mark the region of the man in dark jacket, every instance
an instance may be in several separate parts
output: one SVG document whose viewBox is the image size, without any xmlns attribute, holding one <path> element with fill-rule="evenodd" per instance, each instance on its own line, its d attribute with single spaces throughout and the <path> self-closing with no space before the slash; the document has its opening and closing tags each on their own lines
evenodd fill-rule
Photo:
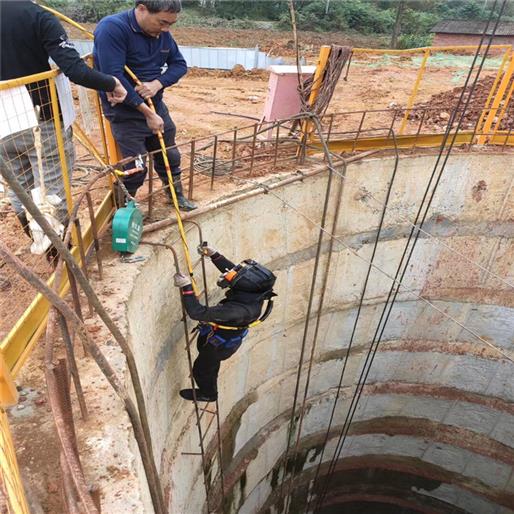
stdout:
<svg viewBox="0 0 514 514">
<path fill-rule="evenodd" d="M 156 133 L 162 130 L 175 189 L 180 209 L 189 211 L 197 207 L 184 196 L 181 182 L 180 153 L 175 146 L 176 129 L 163 100 L 164 89 L 178 82 L 187 71 L 187 65 L 169 30 L 176 21 L 181 8 L 181 0 L 136 0 L 134 9 L 106 17 L 100 21 L 95 31 L 94 57 L 95 65 L 99 70 L 116 76 L 129 92 L 123 104 L 112 107 L 103 99 L 104 112 L 111 124 L 112 131 L 123 157 L 135 157 L 160 149 L 160 143 Z M 137 189 L 143 184 L 146 174 L 144 163 L 141 172 L 128 175 L 123 181 L 130 195 L 135 196 Z M 162 154 L 158 152 L 154 154 L 155 169 L 164 185 L 169 184 Z M 124 69 L 125 65 L 129 67 L 142 83 L 136 86 Z M 155 114 L 144 101 L 150 98 L 154 101 Z M 166 193 L 171 200 L 170 187 L 165 187 Z M 134 168 L 134 163 L 128 163 L 126 169 Z"/>
<path fill-rule="evenodd" d="M 71 81 L 81 86 L 106 92 L 106 99 L 111 103 L 124 102 L 127 92 L 118 79 L 92 69 L 83 61 L 71 42 L 61 24 L 55 16 L 33 2 L 26 0 L 0 0 L 0 80 L 4 81 L 23 77 L 50 70 L 49 58 L 51 58 Z M 42 162 L 47 193 L 57 195 L 61 200 L 57 213 L 61 222 L 66 224 L 67 212 L 61 166 L 58 149 L 48 79 L 26 85 L 31 96 L 33 104 L 40 107 L 40 127 L 42 146 Z M 30 129 L 7 136 L 0 141 L 0 153 L 3 158 L 1 162 L 13 172 L 27 192 L 40 184 L 37 157 L 32 130 Z M 16 215 L 29 236 L 28 223 L 22 204 L 14 194 L 9 192 L 10 200 Z M 71 127 L 63 135 L 67 163 L 70 174 L 73 163 L 74 153 Z"/>
<path fill-rule="evenodd" d="M 222 288 L 229 288 L 224 298 L 216 306 L 206 307 L 199 302 L 194 293 L 190 278 L 182 273 L 177 273 L 174 278 L 175 286 L 180 287 L 187 314 L 194 320 L 199 321 L 197 347 L 199 353 L 193 365 L 193 375 L 199 389 L 195 390 L 196 400 L 209 402 L 217 400 L 217 379 L 221 361 L 226 360 L 238 350 L 248 332 L 249 325 L 259 319 L 265 300 L 269 301 L 264 317 L 268 315 L 272 306 L 273 288 L 276 277 L 270 270 L 252 260 L 246 260 L 237 266 L 214 249 L 204 244 L 198 248 L 199 253 L 210 257 L 213 263 L 222 273 L 217 283 Z M 185 399 L 194 400 L 192 389 L 182 389 L 179 394 Z"/>
</svg>

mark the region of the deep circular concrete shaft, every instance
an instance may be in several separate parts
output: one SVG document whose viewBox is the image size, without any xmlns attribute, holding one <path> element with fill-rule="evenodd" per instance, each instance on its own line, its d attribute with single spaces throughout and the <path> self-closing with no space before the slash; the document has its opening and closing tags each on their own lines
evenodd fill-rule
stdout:
<svg viewBox="0 0 514 514">
<path fill-rule="evenodd" d="M 412 292 L 400 290 L 347 436 L 330 478 L 326 476 L 360 374 L 391 285 L 389 276 L 372 270 L 327 443 L 326 432 L 359 301 L 382 207 L 373 198 L 383 201 L 394 162 L 393 158 L 371 159 L 350 165 L 341 191 L 338 177 L 334 177 L 327 227 L 331 227 L 337 201 L 342 205 L 335 232 L 340 242 L 334 244 L 298 447 L 295 452 L 299 410 L 295 415 L 292 444 L 286 460 L 287 440 L 319 230 L 309 220 L 320 222 L 328 171 L 273 190 L 276 195 L 298 208 L 309 221 L 270 193 L 245 198 L 197 217 L 209 243 L 234 260 L 253 257 L 273 269 L 278 277 L 276 306 L 270 319 L 252 331 L 239 351 L 222 365 L 219 384 L 225 499 L 217 498 L 226 513 L 268 514 L 283 512 L 287 493 L 291 491 L 290 512 L 305 512 L 310 497 L 312 510 L 324 484 L 329 484 L 318 511 L 323 514 L 460 513 L 492 514 L 514 512 L 514 364 L 491 347 L 496 346 L 513 356 L 514 298 L 512 287 L 493 276 L 491 272 L 514 284 L 514 201 L 511 188 L 514 178 L 510 155 L 453 154 L 443 176 L 425 227 L 434 237 L 421 236 L 403 282 Z M 139 270 L 127 307 L 130 337 L 145 385 L 155 449 L 170 511 L 177 514 L 207 512 L 200 457 L 183 454 L 199 451 L 193 406 L 179 398 L 178 391 L 189 384 L 179 296 L 172 284 L 173 267 L 170 252 L 159 248 Z M 394 275 L 432 167 L 436 156 L 401 157 L 374 263 L 389 275 Z M 325 237 L 300 381 L 299 405 L 303 397 L 320 293 L 328 262 L 328 241 Z M 222 293 L 214 287 L 217 272 L 212 265 L 208 270 L 211 304 L 219 300 Z M 214 428 L 206 435 L 206 456 L 213 457 L 217 448 Z M 438 241 L 462 253 L 483 268 L 471 264 Z M 193 248 L 198 237 L 191 226 L 188 237 Z M 177 240 L 174 230 L 164 238 L 169 243 Z"/>
</svg>

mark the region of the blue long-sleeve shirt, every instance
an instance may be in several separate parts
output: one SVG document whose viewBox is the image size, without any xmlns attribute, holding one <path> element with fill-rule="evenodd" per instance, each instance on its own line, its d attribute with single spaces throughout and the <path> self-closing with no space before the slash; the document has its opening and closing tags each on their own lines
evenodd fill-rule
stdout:
<svg viewBox="0 0 514 514">
<path fill-rule="evenodd" d="M 163 32 L 157 38 L 147 35 L 137 23 L 134 10 L 130 10 L 103 18 L 96 27 L 93 53 L 95 66 L 98 70 L 117 77 L 128 91 L 125 103 L 111 107 L 103 94 L 102 99 L 105 114 L 110 117 L 127 116 L 134 117 L 135 113 L 140 114 L 135 108 L 143 102 L 143 98 L 135 91 L 133 82 L 123 69 L 126 64 L 143 83 L 158 79 L 164 87 L 153 98 L 156 107 L 162 101 L 163 89 L 176 83 L 187 73 L 187 63 L 180 52 L 176 43 L 169 32 Z"/>
</svg>

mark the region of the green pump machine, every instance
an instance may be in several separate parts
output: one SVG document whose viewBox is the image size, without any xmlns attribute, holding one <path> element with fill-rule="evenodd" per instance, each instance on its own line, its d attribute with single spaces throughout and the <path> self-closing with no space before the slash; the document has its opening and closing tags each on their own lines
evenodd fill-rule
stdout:
<svg viewBox="0 0 514 514">
<path fill-rule="evenodd" d="M 137 249 L 141 240 L 143 228 L 143 217 L 135 202 L 132 200 L 127 203 L 126 207 L 118 209 L 114 216 L 112 224 L 112 247 L 114 251 L 120 252 L 122 256 L 128 253 L 133 254 Z"/>
</svg>

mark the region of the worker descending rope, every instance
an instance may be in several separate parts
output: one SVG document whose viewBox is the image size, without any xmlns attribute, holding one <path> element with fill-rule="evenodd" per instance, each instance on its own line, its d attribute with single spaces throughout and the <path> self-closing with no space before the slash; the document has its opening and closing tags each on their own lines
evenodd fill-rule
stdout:
<svg viewBox="0 0 514 514">
<path fill-rule="evenodd" d="M 222 288 L 229 288 L 224 298 L 214 308 L 201 305 L 194 293 L 190 278 L 182 273 L 177 273 L 174 278 L 175 285 L 181 288 L 186 311 L 191 318 L 201 322 L 195 329 L 198 333 L 197 347 L 199 354 L 193 365 L 193 375 L 198 387 L 193 395 L 193 389 L 182 389 L 179 394 L 185 399 L 201 401 L 210 402 L 217 400 L 217 379 L 221 361 L 226 360 L 237 351 L 250 328 L 265 320 L 272 310 L 274 293 L 273 288 L 276 278 L 269 269 L 252 260 L 246 260 L 237 266 L 205 243 L 197 248 L 201 255 L 209 256 L 214 264 L 222 273 L 217 283 Z M 261 313 L 265 301 L 268 302 L 262 317 Z"/>
</svg>

